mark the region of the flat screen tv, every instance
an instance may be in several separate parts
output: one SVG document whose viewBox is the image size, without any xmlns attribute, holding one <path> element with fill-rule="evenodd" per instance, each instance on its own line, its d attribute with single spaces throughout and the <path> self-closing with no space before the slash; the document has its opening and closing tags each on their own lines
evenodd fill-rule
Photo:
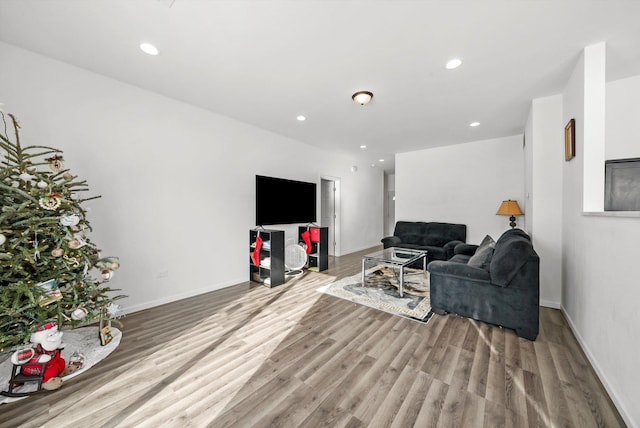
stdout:
<svg viewBox="0 0 640 428">
<path fill-rule="evenodd" d="M 640 158 L 631 158 L 627 159 L 605 160 L 605 211 L 640 211 Z"/>
<path fill-rule="evenodd" d="M 316 221 L 316 184 L 312 183 L 279 178 L 256 175 L 256 225 L 292 224 L 299 223 L 311 223 Z"/>
</svg>

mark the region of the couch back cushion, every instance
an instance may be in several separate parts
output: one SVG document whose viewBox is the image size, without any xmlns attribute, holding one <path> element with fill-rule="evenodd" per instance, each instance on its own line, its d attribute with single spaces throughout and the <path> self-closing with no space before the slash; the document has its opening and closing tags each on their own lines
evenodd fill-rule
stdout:
<svg viewBox="0 0 640 428">
<path fill-rule="evenodd" d="M 428 245 L 441 247 L 451 241 L 458 240 L 466 243 L 466 225 L 462 224 L 454 224 L 446 223 L 431 222 L 425 223 L 424 238 L 424 245 Z"/>
<path fill-rule="evenodd" d="M 397 221 L 394 232 L 394 236 L 401 238 L 402 242 L 406 244 L 412 244 L 421 245 L 423 244 L 424 230 L 424 222 L 419 222 Z"/>
<path fill-rule="evenodd" d="M 513 229 L 506 232 L 500 237 L 496 243 L 494 252 L 490 264 L 491 282 L 497 285 L 504 287 L 508 286 L 511 281 L 522 267 L 528 261 L 538 257 L 534 250 L 529 237 L 525 232 L 519 229 Z"/>
</svg>

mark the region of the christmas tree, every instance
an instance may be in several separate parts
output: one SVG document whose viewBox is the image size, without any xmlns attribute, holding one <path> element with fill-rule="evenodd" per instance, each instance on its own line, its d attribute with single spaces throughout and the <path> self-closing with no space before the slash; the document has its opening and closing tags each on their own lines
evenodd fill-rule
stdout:
<svg viewBox="0 0 640 428">
<path fill-rule="evenodd" d="M 105 285 L 120 265 L 116 257 L 101 257 L 99 249 L 92 243 L 86 233 L 91 230 L 83 203 L 100 196 L 82 197 L 89 190 L 86 181 L 81 181 L 65 167 L 61 151 L 50 147 L 21 145 L 19 133 L 20 125 L 14 116 L 0 111 L 0 199 L 2 207 L 0 213 L 0 353 L 27 341 L 34 328 L 48 321 L 56 321 L 60 327 L 67 326 L 73 327 L 91 322 L 101 317 L 114 318 L 122 314 L 114 301 L 125 296 L 111 296 L 113 290 Z"/>
</svg>

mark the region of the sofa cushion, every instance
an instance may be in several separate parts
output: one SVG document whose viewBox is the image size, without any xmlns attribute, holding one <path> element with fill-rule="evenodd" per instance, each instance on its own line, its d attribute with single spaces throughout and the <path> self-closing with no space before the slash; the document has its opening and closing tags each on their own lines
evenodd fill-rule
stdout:
<svg viewBox="0 0 640 428">
<path fill-rule="evenodd" d="M 446 260 L 447 256 L 446 252 L 444 248 L 427 245 L 420 248 L 427 250 L 427 259 L 430 260 Z"/>
<path fill-rule="evenodd" d="M 448 260 L 450 262 L 456 263 L 467 264 L 470 258 L 470 256 L 462 254 L 457 254 Z"/>
<path fill-rule="evenodd" d="M 401 235 L 402 243 L 404 244 L 408 244 L 423 245 L 423 236 L 418 234 L 404 234 L 406 235 Z"/>
<path fill-rule="evenodd" d="M 500 239 L 496 244 L 496 247 L 490 264 L 491 282 L 502 287 L 506 287 L 516 275 L 523 265 L 537 256 L 529 239 L 517 234 L 513 234 L 504 240 Z"/>
<path fill-rule="evenodd" d="M 464 242 L 466 241 L 466 225 L 462 224 L 456 224 L 433 222 L 423 223 L 424 229 L 425 245 L 440 247 L 442 247 L 450 241 L 458 240 Z"/>
<path fill-rule="evenodd" d="M 484 269 L 488 269 L 494 252 L 495 245 L 496 243 L 490 235 L 486 235 L 474 254 L 470 258 L 467 263 L 471 266 Z"/>
</svg>

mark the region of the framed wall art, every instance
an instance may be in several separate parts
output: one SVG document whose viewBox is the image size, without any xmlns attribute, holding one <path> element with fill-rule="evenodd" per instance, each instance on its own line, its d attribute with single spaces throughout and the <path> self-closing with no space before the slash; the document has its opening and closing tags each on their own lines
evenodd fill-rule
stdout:
<svg viewBox="0 0 640 428">
<path fill-rule="evenodd" d="M 565 161 L 569 161 L 575 157 L 575 119 L 572 118 L 565 127 Z"/>
</svg>

